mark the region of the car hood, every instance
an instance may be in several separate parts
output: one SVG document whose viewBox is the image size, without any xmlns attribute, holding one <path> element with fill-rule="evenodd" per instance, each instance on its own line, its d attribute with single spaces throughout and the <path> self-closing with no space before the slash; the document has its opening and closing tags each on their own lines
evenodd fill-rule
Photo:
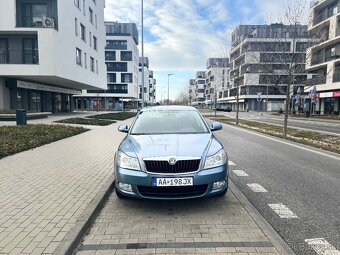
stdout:
<svg viewBox="0 0 340 255">
<path fill-rule="evenodd" d="M 164 135 L 166 134 L 156 135 L 128 135 L 121 145 L 119 149 L 131 156 L 136 156 L 140 159 L 151 157 L 181 156 L 199 157 L 203 157 L 208 152 L 211 141 L 216 139 L 211 135 L 213 134 L 172 134 Z M 212 144 L 216 145 L 216 141 Z"/>
</svg>

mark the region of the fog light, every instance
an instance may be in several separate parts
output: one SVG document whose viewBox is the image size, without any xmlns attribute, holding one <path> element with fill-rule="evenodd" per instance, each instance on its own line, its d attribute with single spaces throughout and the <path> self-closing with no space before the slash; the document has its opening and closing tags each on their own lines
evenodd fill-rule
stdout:
<svg viewBox="0 0 340 255">
<path fill-rule="evenodd" d="M 224 187 L 226 182 L 224 179 L 223 181 L 215 182 L 213 185 L 213 189 L 219 189 Z"/>
<path fill-rule="evenodd" d="M 130 184 L 120 183 L 119 181 L 118 186 L 120 189 L 125 191 L 132 192 L 132 186 Z"/>
</svg>

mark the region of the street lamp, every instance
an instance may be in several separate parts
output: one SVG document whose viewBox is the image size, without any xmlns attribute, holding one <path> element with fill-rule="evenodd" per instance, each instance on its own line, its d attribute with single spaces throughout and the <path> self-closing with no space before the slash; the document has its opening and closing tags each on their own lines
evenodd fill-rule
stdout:
<svg viewBox="0 0 340 255">
<path fill-rule="evenodd" d="M 144 76 L 144 23 L 143 16 L 144 18 L 143 4 L 143 0 L 141 0 L 141 25 L 142 29 L 141 30 L 142 44 L 141 48 L 142 46 L 142 106 L 140 107 L 144 108 Z"/>
<path fill-rule="evenodd" d="M 169 79 L 170 81 L 169 77 L 173 75 L 175 75 L 170 73 L 166 75 L 168 75 L 168 106 L 170 104 L 169 101 L 170 103 L 169 98 L 169 82 L 170 84 Z"/>
</svg>

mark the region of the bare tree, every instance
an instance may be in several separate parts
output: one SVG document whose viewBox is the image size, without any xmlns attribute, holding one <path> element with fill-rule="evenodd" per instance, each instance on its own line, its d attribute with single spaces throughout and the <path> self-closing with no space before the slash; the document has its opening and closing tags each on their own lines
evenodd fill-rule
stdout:
<svg viewBox="0 0 340 255">
<path fill-rule="evenodd" d="M 180 92 L 179 92 L 174 102 L 175 104 L 180 105 L 188 105 L 189 101 L 189 96 L 187 91 L 182 91 Z"/>
</svg>

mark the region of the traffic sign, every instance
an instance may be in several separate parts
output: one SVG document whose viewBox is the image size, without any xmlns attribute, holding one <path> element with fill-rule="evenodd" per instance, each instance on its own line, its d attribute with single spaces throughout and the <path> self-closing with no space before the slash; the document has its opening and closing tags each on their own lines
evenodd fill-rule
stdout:
<svg viewBox="0 0 340 255">
<path fill-rule="evenodd" d="M 257 99 L 257 102 L 261 102 L 262 100 L 263 99 L 259 96 Z"/>
<path fill-rule="evenodd" d="M 291 99 L 294 101 L 298 100 L 296 99 L 298 98 L 294 95 L 292 95 Z"/>
<path fill-rule="evenodd" d="M 262 94 L 262 92 L 257 92 L 257 95 L 260 97 Z"/>
</svg>

